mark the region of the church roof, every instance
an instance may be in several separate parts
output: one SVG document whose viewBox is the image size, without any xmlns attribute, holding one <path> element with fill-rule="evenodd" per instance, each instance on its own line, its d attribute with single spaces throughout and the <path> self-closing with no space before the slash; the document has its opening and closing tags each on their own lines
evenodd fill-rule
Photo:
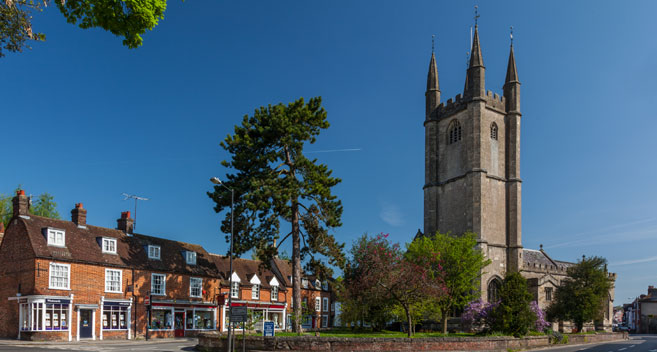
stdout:
<svg viewBox="0 0 657 352">
<path fill-rule="evenodd" d="M 554 260 L 550 257 L 542 250 L 527 249 L 523 249 L 523 263 L 525 268 L 539 267 L 540 268 L 564 270 L 574 264 L 569 262 Z"/>
</svg>

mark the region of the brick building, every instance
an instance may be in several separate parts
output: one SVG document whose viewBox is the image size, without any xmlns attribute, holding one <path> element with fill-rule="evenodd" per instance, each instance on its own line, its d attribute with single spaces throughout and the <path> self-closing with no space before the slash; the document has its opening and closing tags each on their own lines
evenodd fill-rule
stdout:
<svg viewBox="0 0 657 352">
<path fill-rule="evenodd" d="M 271 270 L 264 268 L 259 261 L 234 259 L 233 273 L 229 273 L 229 258 L 208 253 L 202 246 L 133 233 L 134 221 L 128 212 L 122 213 L 115 230 L 86 224 L 87 211 L 80 202 L 71 212 L 71 221 L 51 219 L 30 214 L 28 198 L 23 190 L 13 199 L 14 213 L 0 246 L 0 336 L 39 340 L 126 339 L 137 337 L 172 337 L 193 336 L 201 331 L 226 329 L 227 295 L 233 294 L 233 306 L 248 305 L 255 329 L 265 320 L 273 321 L 278 330 L 288 327 L 288 317 L 291 298 L 291 284 L 279 273 L 291 271 L 286 261 L 275 260 Z M 328 297 L 329 293 L 312 287 L 303 290 L 303 294 L 311 299 Z M 322 318 L 320 309 L 316 324 L 318 328 Z M 234 282 L 233 291 L 229 286 L 230 274 Z"/>
</svg>

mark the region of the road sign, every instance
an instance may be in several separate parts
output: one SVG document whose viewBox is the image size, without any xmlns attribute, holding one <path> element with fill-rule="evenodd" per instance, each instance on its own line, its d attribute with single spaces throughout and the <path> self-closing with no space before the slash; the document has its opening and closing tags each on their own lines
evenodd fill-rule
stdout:
<svg viewBox="0 0 657 352">
<path fill-rule="evenodd" d="M 246 322 L 247 320 L 247 307 L 245 306 L 232 306 L 230 310 L 230 320 L 233 322 Z"/>
<path fill-rule="evenodd" d="M 146 305 L 150 305 L 150 296 L 145 296 L 144 299 L 144 304 Z"/>
<path fill-rule="evenodd" d="M 267 337 L 268 336 L 275 336 L 274 323 L 275 322 L 269 321 L 265 321 L 263 327 L 263 336 Z"/>
</svg>

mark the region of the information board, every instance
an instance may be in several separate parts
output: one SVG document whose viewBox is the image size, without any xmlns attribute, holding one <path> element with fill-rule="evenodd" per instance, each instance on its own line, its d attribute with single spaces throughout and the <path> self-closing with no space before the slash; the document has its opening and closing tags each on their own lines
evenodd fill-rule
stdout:
<svg viewBox="0 0 657 352">
<path fill-rule="evenodd" d="M 245 306 L 235 306 L 230 308 L 230 320 L 233 322 L 246 322 L 247 320 L 247 307 Z"/>
<path fill-rule="evenodd" d="M 268 336 L 275 336 L 274 322 L 270 321 L 265 321 L 263 327 L 263 336 L 267 337 Z"/>
</svg>

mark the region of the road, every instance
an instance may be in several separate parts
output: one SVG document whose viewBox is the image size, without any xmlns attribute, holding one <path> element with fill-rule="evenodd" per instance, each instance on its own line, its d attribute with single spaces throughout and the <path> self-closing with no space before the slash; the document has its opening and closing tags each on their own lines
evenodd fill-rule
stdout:
<svg viewBox="0 0 657 352">
<path fill-rule="evenodd" d="M 533 351 L 566 352 L 575 352 L 579 351 L 594 352 L 657 352 L 657 335 L 631 335 L 629 340 L 587 345 L 552 347 L 548 349 L 539 349 Z"/>
<path fill-rule="evenodd" d="M 87 341 L 71 343 L 15 343 L 5 340 L 0 343 L 0 351 L 61 351 L 128 351 L 151 351 L 166 352 L 189 351 L 196 351 L 194 347 L 197 343 L 197 339 L 185 339 L 173 340 L 169 339 L 159 341 L 155 340 L 147 341 Z"/>
</svg>

